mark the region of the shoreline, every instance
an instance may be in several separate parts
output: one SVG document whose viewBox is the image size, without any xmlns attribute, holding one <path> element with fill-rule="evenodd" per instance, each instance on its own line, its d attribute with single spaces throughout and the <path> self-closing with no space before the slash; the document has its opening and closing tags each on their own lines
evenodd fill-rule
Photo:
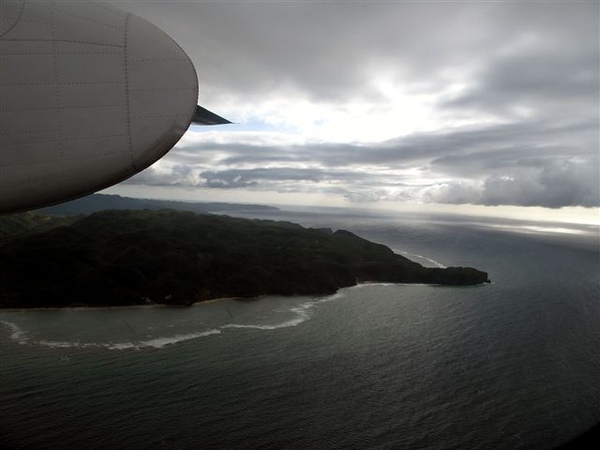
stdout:
<svg viewBox="0 0 600 450">
<path fill-rule="evenodd" d="M 15 308 L 0 308 L 0 314 L 4 312 L 50 311 L 61 311 L 106 310 L 133 309 L 160 308 L 185 308 L 229 301 L 246 301 L 251 302 L 263 299 L 270 296 L 275 296 L 278 294 L 264 294 L 254 297 L 221 297 L 193 302 L 188 305 L 164 304 L 150 304 L 128 305 L 106 306 L 83 305 L 79 306 L 49 307 Z M 329 296 L 337 294 L 340 290 L 368 284 L 376 284 L 379 282 L 365 282 L 352 286 L 342 287 L 332 294 L 323 294 L 308 296 L 305 297 L 314 297 Z M 301 295 L 295 295 L 289 297 L 304 297 Z"/>
<path fill-rule="evenodd" d="M 254 297 L 221 297 L 194 302 L 187 305 L 165 304 L 151 304 L 129 305 L 105 306 L 84 305 L 78 306 L 50 307 L 16 308 L 0 308 L 0 314 L 4 312 L 51 311 L 69 310 L 67 311 L 98 310 L 140 309 L 153 308 L 185 308 L 229 301 L 247 301 L 251 302 L 263 299 L 270 296 L 275 296 L 278 294 L 264 294 Z M 340 287 L 335 293 L 329 294 L 301 295 L 294 295 L 289 297 L 323 297 L 337 295 L 341 290 L 371 286 L 383 285 L 386 286 L 421 286 L 444 287 L 475 287 L 494 283 L 492 282 L 481 283 L 476 285 L 452 286 L 439 284 L 417 283 L 401 283 L 370 281 L 364 281 L 351 286 Z"/>
<path fill-rule="evenodd" d="M 226 297 L 218 298 L 195 302 L 188 305 L 155 304 L 126 305 L 108 306 L 99 306 L 89 305 L 75 306 L 53 307 L 14 308 L 0 308 L 0 314 L 4 312 L 16 312 L 39 311 L 58 311 L 67 310 L 71 311 L 92 310 L 109 310 L 132 309 L 169 308 L 185 308 L 195 306 L 200 306 L 206 304 L 215 303 L 230 300 L 253 300 L 261 298 L 263 296 L 254 298 Z"/>
</svg>

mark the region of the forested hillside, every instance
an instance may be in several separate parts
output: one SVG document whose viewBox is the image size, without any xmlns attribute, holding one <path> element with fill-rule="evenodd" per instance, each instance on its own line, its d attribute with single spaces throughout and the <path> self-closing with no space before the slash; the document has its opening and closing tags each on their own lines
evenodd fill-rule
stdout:
<svg viewBox="0 0 600 450">
<path fill-rule="evenodd" d="M 312 295 L 333 293 L 340 288 L 368 281 L 465 285 L 484 283 L 488 274 L 469 268 L 432 269 L 424 267 L 392 252 L 389 248 L 366 240 L 344 230 L 308 229 L 293 223 L 243 219 L 168 210 L 147 211 L 105 211 L 78 218 L 40 216 L 30 213 L 2 218 L 0 222 L 0 307 L 33 307 L 91 305 L 125 305 L 154 303 L 185 304 L 222 297 L 253 297 L 270 294 L 287 295 Z"/>
</svg>

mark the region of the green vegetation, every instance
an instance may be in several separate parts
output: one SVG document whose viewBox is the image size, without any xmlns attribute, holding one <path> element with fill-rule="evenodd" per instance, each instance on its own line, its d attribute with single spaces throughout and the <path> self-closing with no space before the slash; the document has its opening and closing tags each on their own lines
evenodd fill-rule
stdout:
<svg viewBox="0 0 600 450">
<path fill-rule="evenodd" d="M 40 214 L 29 212 L 17 214 L 0 216 L 0 244 L 15 237 L 46 231 L 61 226 L 66 226 L 71 224 L 81 217 L 65 217 L 46 214 Z"/>
<path fill-rule="evenodd" d="M 367 241 L 349 232 L 304 228 L 299 225 L 283 222 L 241 219 L 168 210 L 121 211 L 111 210 L 76 218 L 41 216 L 29 213 L 2 218 L 0 222 L 0 307 L 14 308 L 89 305 L 105 306 L 155 303 L 168 304 L 186 304 L 221 297 L 254 297 L 267 294 L 290 295 L 313 295 L 334 293 L 337 289 L 366 281 L 469 285 L 487 282 L 487 274 L 470 268 L 429 269 L 396 254 L 385 246 Z"/>
</svg>

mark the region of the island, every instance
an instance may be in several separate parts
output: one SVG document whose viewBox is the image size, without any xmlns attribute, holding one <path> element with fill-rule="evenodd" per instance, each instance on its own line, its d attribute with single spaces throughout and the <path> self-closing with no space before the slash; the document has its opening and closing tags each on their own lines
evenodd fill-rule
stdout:
<svg viewBox="0 0 600 450">
<path fill-rule="evenodd" d="M 348 231 L 306 228 L 297 224 L 267 220 L 256 220 L 172 210 L 108 210 L 81 216 L 57 216 L 30 212 L 0 218 L 0 307 L 5 308 L 142 305 L 149 304 L 185 305 L 218 298 L 255 298 L 267 295 L 331 295 L 341 288 L 367 282 L 417 283 L 464 286 L 490 282 L 486 272 L 466 267 L 428 268 L 395 253 L 384 245 L 368 241 Z"/>
</svg>

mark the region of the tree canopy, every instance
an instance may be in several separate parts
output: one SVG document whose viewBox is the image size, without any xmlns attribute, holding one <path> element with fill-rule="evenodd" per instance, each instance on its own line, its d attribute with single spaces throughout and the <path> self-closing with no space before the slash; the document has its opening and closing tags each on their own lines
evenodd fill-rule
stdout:
<svg viewBox="0 0 600 450">
<path fill-rule="evenodd" d="M 73 218 L 34 215 L 30 213 L 3 218 L 0 222 L 0 306 L 14 308 L 89 305 L 107 306 L 155 303 L 166 304 L 186 304 L 222 297 L 254 297 L 262 295 L 313 295 L 334 293 L 337 289 L 368 281 L 467 285 L 487 282 L 487 274 L 470 268 L 433 269 L 424 267 L 392 252 L 388 247 L 368 241 L 348 231 L 306 228 L 287 222 L 244 219 L 169 210 L 152 211 L 111 210 Z"/>
</svg>

